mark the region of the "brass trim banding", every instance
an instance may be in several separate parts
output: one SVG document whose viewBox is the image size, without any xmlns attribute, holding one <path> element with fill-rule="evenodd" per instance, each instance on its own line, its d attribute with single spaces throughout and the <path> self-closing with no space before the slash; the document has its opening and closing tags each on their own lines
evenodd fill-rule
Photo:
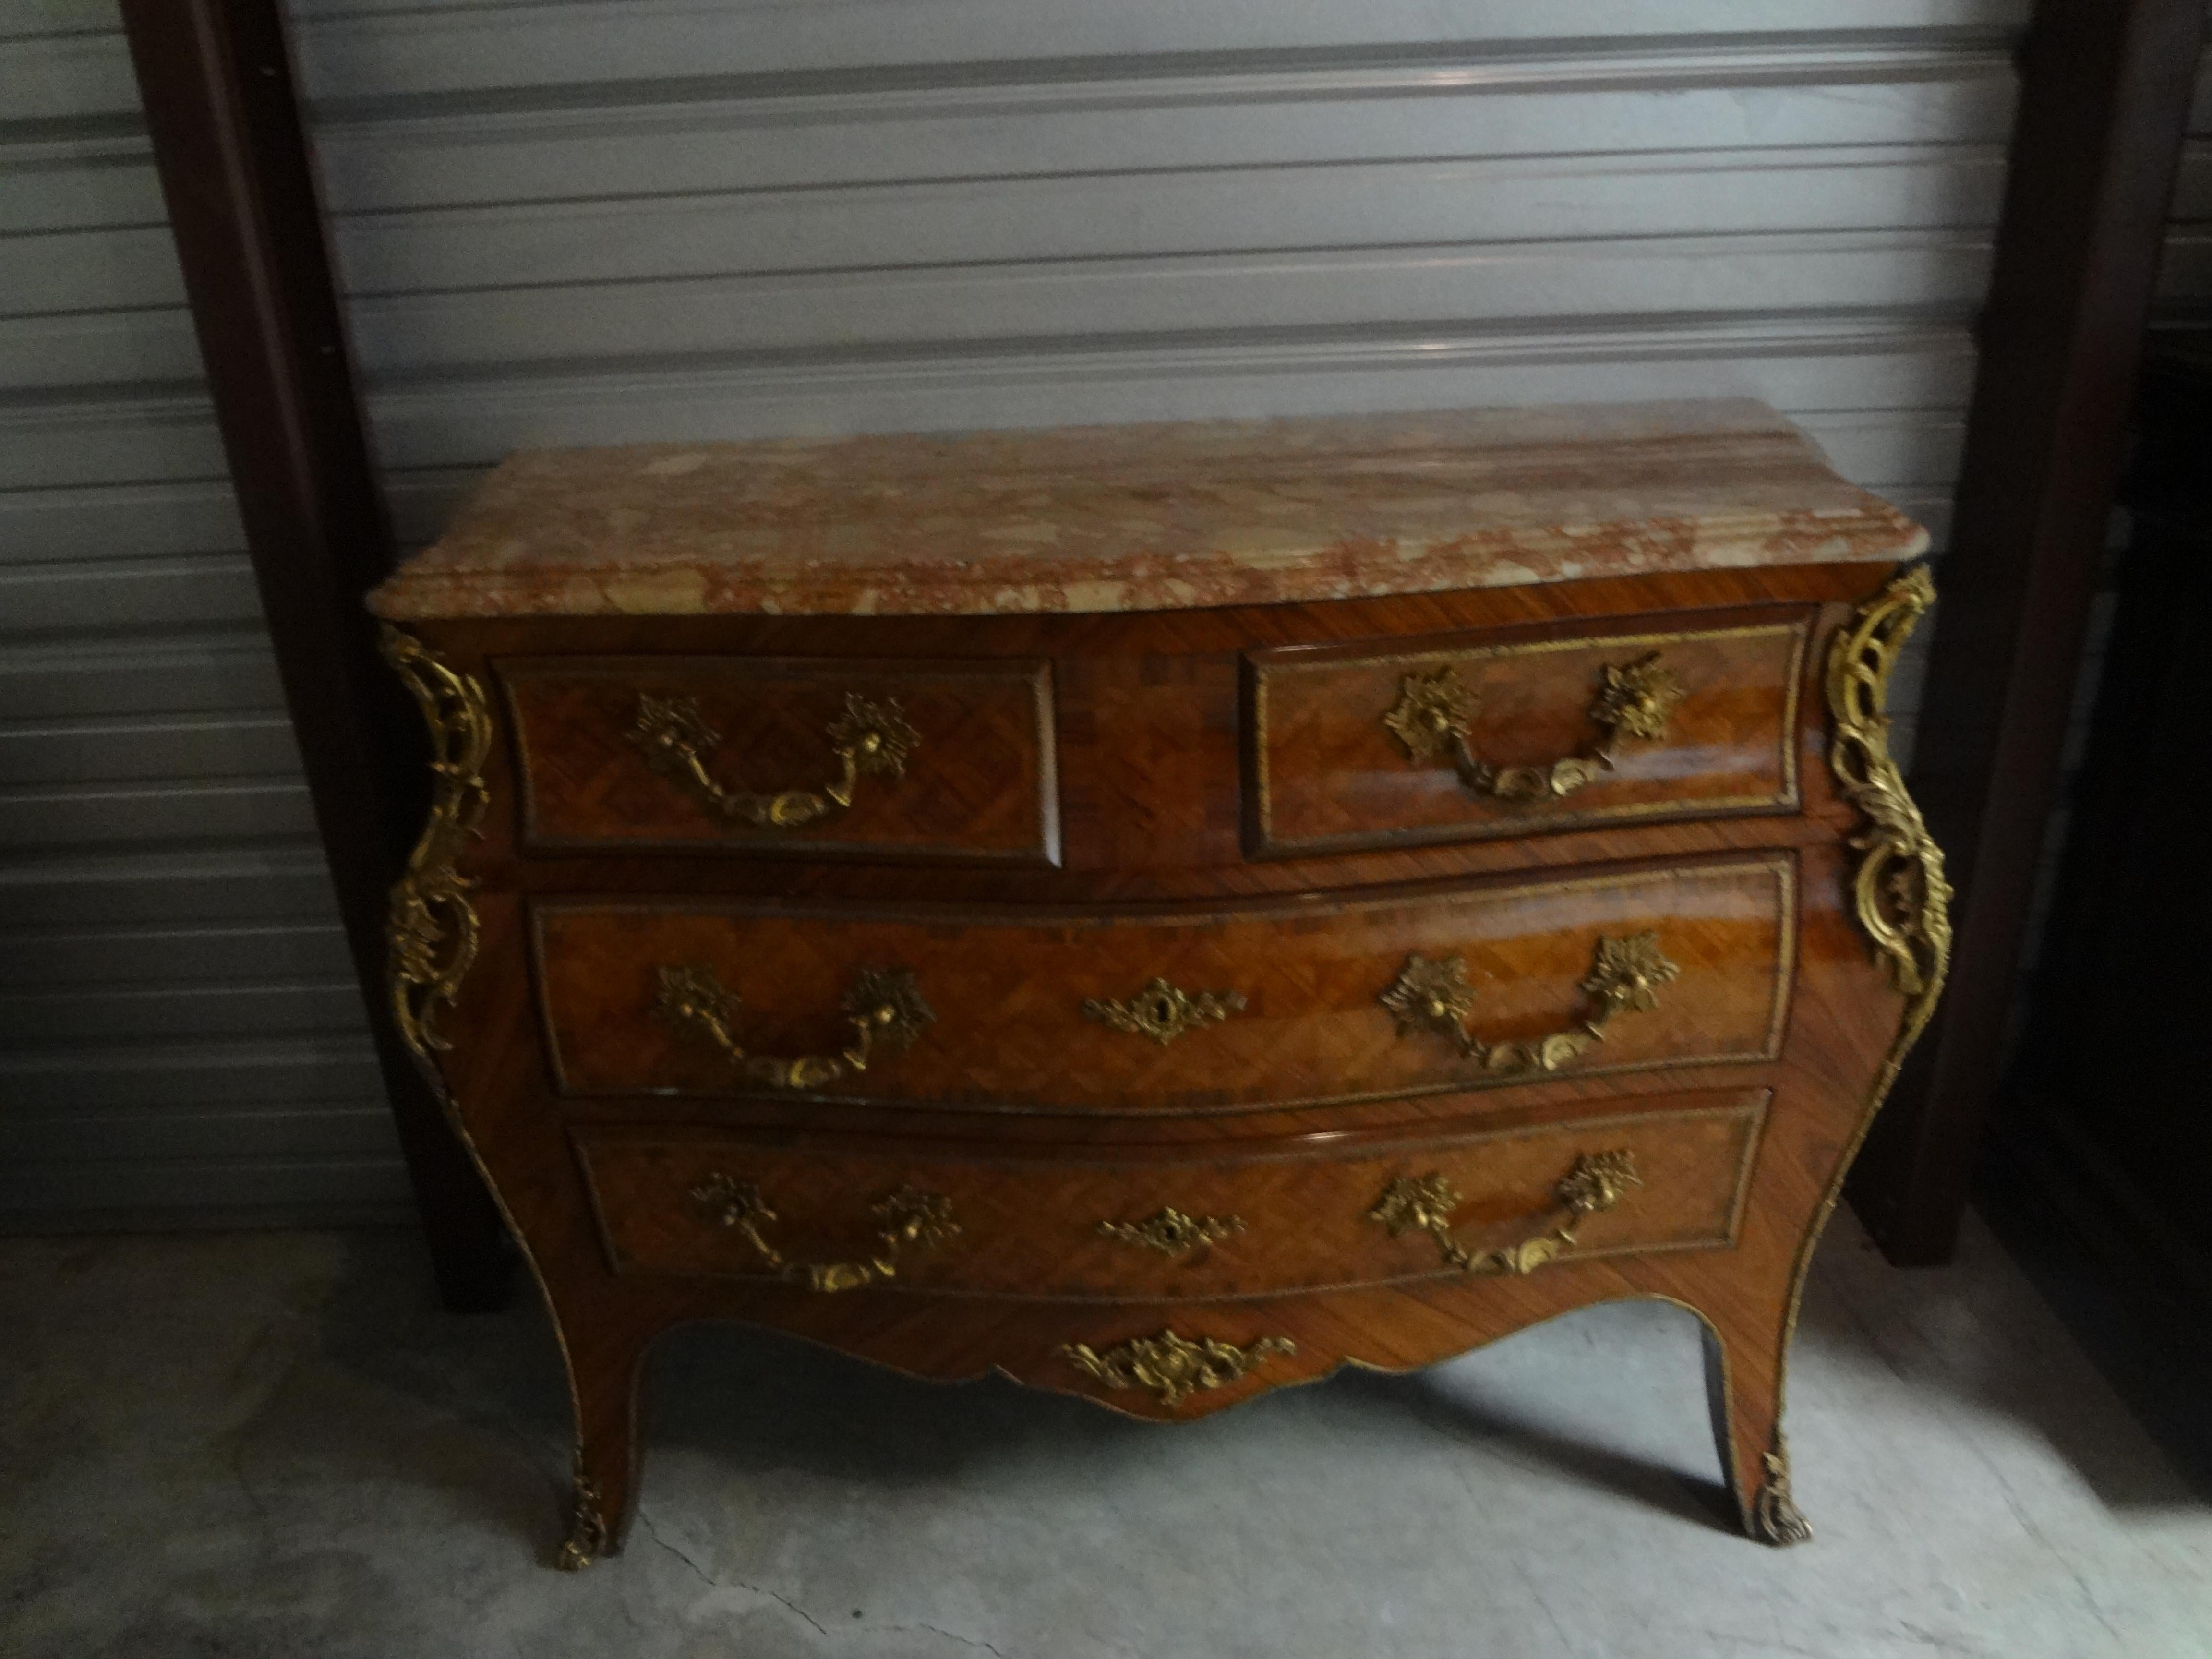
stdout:
<svg viewBox="0 0 2212 1659">
<path fill-rule="evenodd" d="M 442 1010 L 452 1006 L 480 945 L 481 926 L 468 896 L 478 884 L 459 874 L 455 863 L 466 840 L 477 833 L 489 800 L 483 770 L 492 748 L 493 726 L 483 684 L 473 676 L 454 669 L 415 636 L 386 624 L 380 629 L 380 650 L 422 709 L 432 744 L 433 799 L 424 828 L 391 896 L 387 927 L 391 1001 L 399 1032 L 522 1255 L 544 1303 L 560 1352 L 577 1440 L 568 1528 L 555 1565 L 569 1572 L 587 1567 L 611 1546 L 600 1487 L 582 1472 L 582 1407 L 574 1358 L 543 1267 L 463 1117 L 434 1056 L 450 1046 L 435 1029 Z"/>
<path fill-rule="evenodd" d="M 1753 1537 L 1780 1547 L 1804 1541 L 1813 1534 L 1791 1498 L 1788 1451 L 1780 1429 L 1788 1362 L 1812 1259 L 1850 1169 L 1906 1056 L 1931 1018 L 1948 973 L 1951 941 L 1948 905 L 1952 896 L 1940 852 L 1889 750 L 1887 697 L 1890 677 L 1916 624 L 1936 599 L 1932 577 L 1924 563 L 1901 570 L 1830 638 L 1825 690 L 1832 722 L 1828 764 L 1840 791 L 1869 821 L 1850 843 L 1864 854 L 1851 884 L 1855 914 L 1905 1002 L 1898 1029 L 1831 1182 L 1802 1238 L 1793 1268 L 1779 1350 L 1775 1433 L 1745 1525 Z"/>
</svg>

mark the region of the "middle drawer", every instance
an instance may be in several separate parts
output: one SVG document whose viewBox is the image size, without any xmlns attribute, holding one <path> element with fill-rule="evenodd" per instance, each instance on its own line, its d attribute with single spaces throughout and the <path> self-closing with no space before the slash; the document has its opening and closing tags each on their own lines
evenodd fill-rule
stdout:
<svg viewBox="0 0 2212 1659">
<path fill-rule="evenodd" d="M 1352 1099 L 1715 1062 L 1771 1060 L 1778 1052 L 1794 957 L 1795 866 L 1790 854 L 1769 852 L 1620 873 L 1184 909 L 1061 915 L 1023 908 L 850 909 L 554 900 L 533 907 L 537 979 L 554 1084 L 568 1095 L 805 1093 L 830 1098 L 1007 1110 L 1203 1111 Z"/>
</svg>

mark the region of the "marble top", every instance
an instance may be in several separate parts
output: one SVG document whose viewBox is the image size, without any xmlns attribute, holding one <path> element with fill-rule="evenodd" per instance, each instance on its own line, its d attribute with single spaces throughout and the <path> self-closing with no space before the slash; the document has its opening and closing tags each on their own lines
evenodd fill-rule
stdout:
<svg viewBox="0 0 2212 1659">
<path fill-rule="evenodd" d="M 1885 502 L 1837 477 L 1807 437 L 1761 403 L 1734 400 L 1616 405 L 521 452 L 499 465 L 462 507 L 447 532 L 370 595 L 370 609 L 390 620 L 518 615 L 855 614 L 1102 612 L 1317 600 L 1715 568 L 1905 559 L 1925 548 L 1926 532 Z"/>
</svg>

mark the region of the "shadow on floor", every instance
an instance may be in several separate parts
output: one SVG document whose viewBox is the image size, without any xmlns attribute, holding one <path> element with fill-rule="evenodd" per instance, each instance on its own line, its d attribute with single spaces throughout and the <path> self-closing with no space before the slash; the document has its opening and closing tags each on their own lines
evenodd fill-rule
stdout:
<svg viewBox="0 0 2212 1659">
<path fill-rule="evenodd" d="M 2198 1510 L 2206 1500 L 2203 1488 L 2184 1474 L 2143 1419 L 2124 1405 L 2118 1372 L 2107 1370 L 2087 1328 L 2065 1315 L 2061 1282 L 2037 1268 L 2038 1259 L 2053 1249 L 2053 1236 L 2030 1224 L 2000 1236 L 1978 1213 L 1969 1213 L 1954 1262 L 1939 1268 L 1892 1267 L 1853 1218 L 1839 1214 L 1808 1285 L 1797 1340 L 1826 1344 L 1831 1356 L 1882 1366 L 1923 1390 L 1939 1390 L 1968 1409 L 2003 1417 L 2034 1431 L 2111 1510 Z M 2169 1390 L 2182 1385 L 2172 1356 L 2145 1351 L 2138 1334 L 2128 1350 L 2146 1376 Z M 2203 1393 L 2197 1394 L 2200 1435 Z"/>
<path fill-rule="evenodd" d="M 732 1323 L 690 1326 L 666 1333 L 648 1358 L 642 1439 L 649 1452 L 688 1448 L 708 1454 L 736 1479 L 784 1470 L 887 1489 L 926 1485 L 1013 1460 L 1150 1457 L 1163 1434 L 1206 1431 L 1134 1421 L 1072 1397 L 1022 1388 L 999 1376 L 951 1384 L 908 1377 L 783 1334 Z M 349 1235 L 345 1267 L 320 1306 L 320 1348 L 333 1364 L 461 1423 L 498 1431 L 556 1492 L 565 1481 L 571 1429 L 558 1350 L 536 1297 L 526 1287 L 507 1310 L 456 1316 L 438 1308 L 420 1238 L 395 1230 Z M 1316 1428 L 1358 1419 L 1364 1432 L 1439 1435 L 1697 1525 L 1734 1534 L 1737 1518 L 1715 1462 L 1709 1474 L 1561 1431 L 1468 1383 L 1431 1370 L 1402 1376 L 1348 1369 L 1322 1383 L 1261 1397 L 1234 1413 L 1279 1413 L 1313 1418 Z M 1647 1311 L 1681 1325 L 1682 1395 L 1702 1396 L 1693 1316 L 1654 1304 Z M 558 1545 L 550 1511 L 529 1528 L 547 1555 Z M 450 1468 L 428 1469 L 410 1454 L 407 1462 L 441 1487 L 453 1484 Z M 1233 1419 L 1218 1416 L 1203 1421 L 1221 1432 Z M 498 1510 L 513 1524 L 512 1496 Z"/>
<path fill-rule="evenodd" d="M 1235 1431 L 1228 1416 L 1188 1426 L 1133 1421 L 1075 1398 L 1022 1388 L 1000 1376 L 950 1384 L 911 1379 L 777 1334 L 732 1326 L 699 1326 L 670 1334 L 655 1354 L 651 1433 L 664 1443 L 694 1445 L 744 1474 L 797 1466 L 813 1474 L 887 1484 L 922 1483 L 1001 1460 L 1038 1456 L 1110 1459 L 1152 1455 L 1164 1434 Z M 1717 1478 L 1702 1482 L 1668 1463 L 1561 1434 L 1517 1413 L 1496 1407 L 1432 1371 L 1399 1376 L 1346 1369 L 1319 1384 L 1265 1395 L 1237 1409 L 1237 1419 L 1261 1412 L 1307 1419 L 1317 1428 L 1342 1428 L 1349 1418 L 1367 1433 L 1403 1429 L 1450 1437 L 1671 1515 L 1735 1530 L 1733 1510 Z"/>
<path fill-rule="evenodd" d="M 1734 1498 L 1717 1473 L 1720 1450 L 1714 1445 L 1715 1474 L 1703 1479 L 1657 1459 L 1635 1455 L 1559 1432 L 1516 1413 L 1497 1409 L 1444 1390 L 1431 1373 L 1396 1376 L 1353 1370 L 1339 1376 L 1334 1385 L 1357 1409 L 1390 1408 L 1405 1412 L 1425 1426 L 1455 1439 L 1502 1446 L 1586 1486 L 1733 1534 L 1741 1530 Z M 1666 1311 L 1694 1324 L 1687 1311 L 1669 1309 Z"/>
<path fill-rule="evenodd" d="M 1001 1377 L 951 1385 L 909 1378 L 780 1334 L 735 1324 L 687 1327 L 664 1336 L 648 1362 L 645 1445 L 703 1452 L 737 1478 L 787 1472 L 892 1492 L 1020 1462 L 1138 1462 L 1158 1455 L 1158 1436 L 1206 1431 L 1133 1422 L 1069 1397 L 1024 1389 Z M 2182 1480 L 2119 1407 L 2085 1358 L 1986 1229 L 1971 1229 L 1956 1266 L 1931 1273 L 1889 1268 L 1848 1218 L 1839 1218 L 1808 1288 L 1798 1340 L 1820 1344 L 1832 1361 L 1885 1370 L 1974 1411 L 2006 1416 L 2032 1428 L 2114 1510 L 2196 1507 L 2205 1487 Z M 497 1430 L 517 1459 L 500 1495 L 483 1499 L 550 1556 L 557 1520 L 550 1496 L 566 1483 L 570 1426 L 557 1350 L 534 1294 L 501 1314 L 454 1316 L 438 1310 L 419 1238 L 396 1231 L 350 1235 L 345 1268 L 320 1306 L 321 1347 L 331 1362 L 453 1421 Z M 1205 1422 L 1219 1433 L 1253 1413 L 1283 1413 L 1335 1434 L 1438 1437 L 1701 1526 L 1733 1534 L 1737 1523 L 1708 1440 L 1677 1437 L 1682 1456 L 1646 1455 L 1572 1425 L 1581 1408 L 1540 1417 L 1544 1402 L 1463 1369 L 1401 1376 L 1348 1370 L 1322 1386 L 1284 1390 Z M 1692 1316 L 1666 1309 L 1682 1326 L 1680 1379 L 1669 1358 L 1664 1383 L 1677 1416 L 1702 1395 Z M 461 1489 L 455 1471 L 409 1449 L 396 1474 Z M 2200 1456 L 2207 1445 L 2199 1393 L 2187 1421 Z M 2182 1385 L 2167 1377 L 2162 1399 L 2179 1412 Z M 1624 1397 L 1646 1386 L 1642 1377 L 1606 1384 Z M 1254 1425 L 1281 1435 L 1281 1419 Z"/>
<path fill-rule="evenodd" d="M 2142 1285 L 2124 1287 L 2103 1269 L 2063 1216 L 2036 1199 L 2026 1182 L 1984 1181 L 1976 1206 L 2002 1245 L 2171 1466 L 2168 1485 L 2177 1479 L 2195 1502 L 2212 1501 L 2212 1334 L 2189 1310 Z M 2100 1495 L 2114 1504 L 2172 1503 L 2168 1493 L 2144 1496 L 2108 1486 L 2077 1461 Z"/>
</svg>

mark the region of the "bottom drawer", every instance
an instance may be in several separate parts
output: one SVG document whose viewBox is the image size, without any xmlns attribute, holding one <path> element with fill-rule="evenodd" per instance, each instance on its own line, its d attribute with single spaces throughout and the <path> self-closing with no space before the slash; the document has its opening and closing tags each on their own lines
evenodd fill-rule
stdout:
<svg viewBox="0 0 2212 1659">
<path fill-rule="evenodd" d="M 1017 1160 L 963 1146 L 878 1139 L 816 1146 L 793 1138 L 674 1127 L 580 1127 L 572 1132 L 615 1271 L 782 1281 L 825 1293 L 866 1285 L 1024 1299 L 1216 1299 L 1381 1284 L 1462 1272 L 1526 1273 L 1555 1260 L 1633 1251 L 1724 1247 L 1732 1244 L 1770 1091 L 1741 1089 L 1673 1096 L 1632 1110 L 1514 1129 L 1421 1126 L 1419 1133 L 1334 1135 L 1212 1158 L 1185 1146 L 1145 1157 L 1125 1149 L 1066 1149 Z"/>
</svg>

